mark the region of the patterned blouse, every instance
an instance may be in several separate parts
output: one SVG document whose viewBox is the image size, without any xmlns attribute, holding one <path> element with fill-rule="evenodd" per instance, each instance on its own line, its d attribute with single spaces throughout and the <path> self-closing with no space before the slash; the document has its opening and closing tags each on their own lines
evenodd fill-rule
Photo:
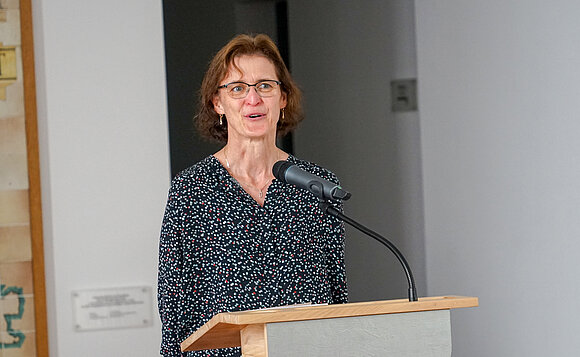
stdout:
<svg viewBox="0 0 580 357">
<path fill-rule="evenodd" d="M 318 208 L 318 199 L 309 192 L 275 179 L 266 192 L 264 206 L 260 206 L 227 171 L 214 156 L 210 156 L 174 177 L 170 190 L 161 232 L 159 252 L 158 304 L 162 325 L 161 356 L 241 356 L 239 348 L 200 351 L 181 354 L 179 347 L 180 343 L 217 313 L 305 303 L 347 303 L 347 291 L 344 258 L 344 225 L 335 218 L 325 214 Z M 309 172 L 338 183 L 334 174 L 311 163 L 289 156 L 288 161 Z"/>
</svg>

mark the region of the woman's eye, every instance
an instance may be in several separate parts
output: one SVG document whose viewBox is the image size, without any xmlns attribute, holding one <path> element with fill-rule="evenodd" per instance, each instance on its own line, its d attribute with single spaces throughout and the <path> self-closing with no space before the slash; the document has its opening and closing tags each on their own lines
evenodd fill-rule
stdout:
<svg viewBox="0 0 580 357">
<path fill-rule="evenodd" d="M 271 84 L 267 82 L 263 82 L 259 84 L 258 88 L 262 90 L 268 90 L 273 88 Z"/>
<path fill-rule="evenodd" d="M 236 85 L 231 88 L 231 91 L 235 93 L 244 91 L 244 86 L 242 85 Z"/>
</svg>

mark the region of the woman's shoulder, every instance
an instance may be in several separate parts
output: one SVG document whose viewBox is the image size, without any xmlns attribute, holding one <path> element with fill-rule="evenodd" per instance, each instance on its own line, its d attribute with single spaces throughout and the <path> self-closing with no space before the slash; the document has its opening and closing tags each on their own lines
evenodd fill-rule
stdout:
<svg viewBox="0 0 580 357">
<path fill-rule="evenodd" d="M 191 166 L 179 172 L 172 180 L 172 185 L 179 185 L 185 183 L 206 182 L 210 181 L 218 176 L 221 165 L 217 159 L 213 155 L 209 155 Z"/>
<path fill-rule="evenodd" d="M 315 163 L 308 161 L 300 159 L 292 155 L 288 156 L 288 161 L 294 164 L 300 168 L 308 172 L 323 178 L 327 180 L 338 184 L 339 181 L 337 176 L 331 171 Z"/>
</svg>

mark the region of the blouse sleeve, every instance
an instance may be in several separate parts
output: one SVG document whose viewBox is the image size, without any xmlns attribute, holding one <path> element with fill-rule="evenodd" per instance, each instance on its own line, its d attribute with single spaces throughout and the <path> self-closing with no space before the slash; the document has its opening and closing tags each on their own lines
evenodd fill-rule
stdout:
<svg viewBox="0 0 580 357">
<path fill-rule="evenodd" d="M 158 286 L 158 306 L 162 327 L 162 339 L 161 343 L 160 354 L 165 357 L 184 356 L 180 350 L 180 343 L 183 338 L 180 332 L 179 310 L 181 297 L 180 295 L 181 287 L 182 253 L 181 234 L 183 225 L 182 222 L 183 217 L 182 210 L 179 204 L 179 188 L 175 181 L 174 181 L 170 190 L 163 220 L 160 238 L 159 247 Z"/>
<path fill-rule="evenodd" d="M 327 271 L 329 275 L 331 289 L 332 299 L 331 303 L 347 303 L 348 297 L 345 262 L 345 230 L 344 223 L 336 218 L 332 217 L 328 217 L 331 219 L 331 228 L 327 256 Z M 342 204 L 340 204 L 335 207 L 342 212 Z"/>
</svg>

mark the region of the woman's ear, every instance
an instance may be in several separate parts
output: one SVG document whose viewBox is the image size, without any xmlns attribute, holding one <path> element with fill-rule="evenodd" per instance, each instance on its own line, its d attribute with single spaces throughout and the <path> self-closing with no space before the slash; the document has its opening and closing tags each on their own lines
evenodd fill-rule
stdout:
<svg viewBox="0 0 580 357">
<path fill-rule="evenodd" d="M 280 108 L 282 109 L 286 107 L 287 105 L 287 94 L 284 92 L 283 91 L 281 96 L 280 103 Z"/>
<path fill-rule="evenodd" d="M 218 95 L 217 95 L 213 97 L 212 102 L 212 103 L 217 114 L 225 114 Z"/>
</svg>

